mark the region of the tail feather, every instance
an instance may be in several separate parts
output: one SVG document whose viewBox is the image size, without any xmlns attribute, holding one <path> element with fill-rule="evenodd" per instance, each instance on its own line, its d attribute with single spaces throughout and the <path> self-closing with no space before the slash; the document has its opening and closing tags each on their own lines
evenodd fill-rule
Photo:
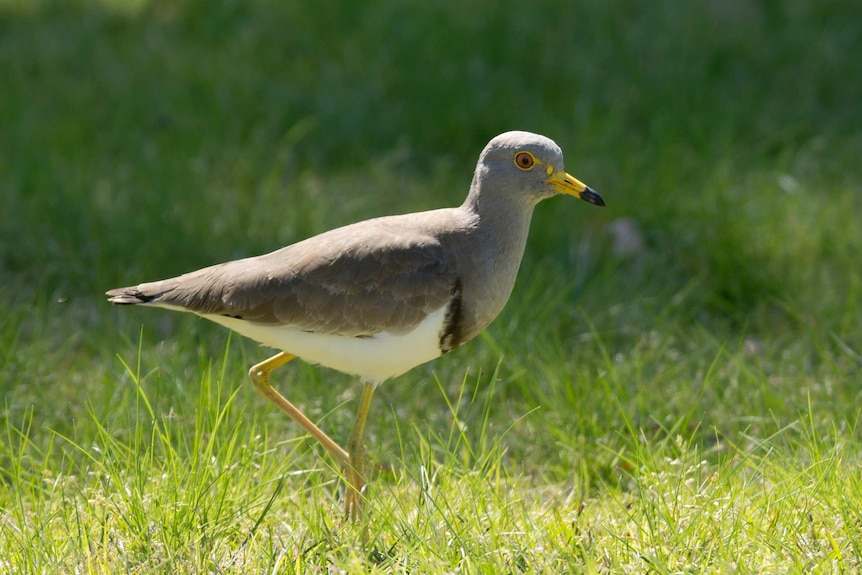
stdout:
<svg viewBox="0 0 862 575">
<path fill-rule="evenodd" d="M 143 293 L 137 285 L 128 287 L 113 289 L 105 293 L 109 296 L 108 302 L 118 305 L 133 305 L 150 303 L 156 299 L 159 295 L 151 295 Z"/>
</svg>

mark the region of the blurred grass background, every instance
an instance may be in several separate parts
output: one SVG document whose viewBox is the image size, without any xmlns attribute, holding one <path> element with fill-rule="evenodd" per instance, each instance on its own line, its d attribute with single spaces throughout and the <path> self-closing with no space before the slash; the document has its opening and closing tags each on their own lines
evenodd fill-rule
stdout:
<svg viewBox="0 0 862 575">
<path fill-rule="evenodd" d="M 479 152 L 492 136 L 514 128 L 544 133 L 561 144 L 568 171 L 601 192 L 609 206 L 602 210 L 560 199 L 539 205 L 513 300 L 485 337 L 382 388 L 369 445 L 383 455 L 398 450 L 393 434 L 399 421 L 436 432 L 447 427 L 451 415 L 432 383 L 456 395 L 468 368 L 482 391 L 499 361 L 489 426 L 497 431 L 524 417 L 506 436 L 512 468 L 556 482 L 574 476 L 586 495 L 601 490 L 602 481 L 621 486 L 621 429 L 639 430 L 656 440 L 679 433 L 708 448 L 726 439 L 740 445 L 772 434 L 801 419 L 858 455 L 862 354 L 860 183 L 862 150 L 862 4 L 853 1 L 697 2 L 416 2 L 66 1 L 0 1 L 0 284 L 0 386 L 6 437 L 26 436 L 45 470 L 77 465 L 54 432 L 85 445 L 98 436 L 95 420 L 121 435 L 134 427 L 135 391 L 116 355 L 133 364 L 140 344 L 145 383 L 157 413 L 181 413 L 198 405 L 202 370 L 226 351 L 227 333 L 192 317 L 111 309 L 101 296 L 105 290 L 267 251 L 360 218 L 460 204 Z M 283 388 L 344 437 L 352 415 L 350 378 L 305 366 L 292 366 Z M 244 368 L 266 355 L 253 344 L 233 339 L 222 377 L 226 390 L 244 386 Z M 239 398 L 272 435 L 291 434 L 288 424 L 247 387 Z M 620 221 L 636 232 L 633 249 L 615 248 Z M 21 465 L 10 438 L 0 463 Z"/>
</svg>

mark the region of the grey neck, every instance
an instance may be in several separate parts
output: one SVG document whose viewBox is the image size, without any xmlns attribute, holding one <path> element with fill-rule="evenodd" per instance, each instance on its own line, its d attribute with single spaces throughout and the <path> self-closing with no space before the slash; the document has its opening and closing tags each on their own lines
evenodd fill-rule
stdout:
<svg viewBox="0 0 862 575">
<path fill-rule="evenodd" d="M 469 280 L 465 279 L 464 289 L 469 301 L 475 302 L 475 309 L 471 310 L 475 322 L 474 329 L 478 332 L 485 328 L 500 312 L 511 294 L 526 244 L 533 209 L 536 203 L 529 195 L 489 186 L 489 189 L 480 189 L 482 178 L 476 177 L 471 186 L 470 193 L 461 208 L 478 216 L 478 224 L 473 233 Z"/>
</svg>

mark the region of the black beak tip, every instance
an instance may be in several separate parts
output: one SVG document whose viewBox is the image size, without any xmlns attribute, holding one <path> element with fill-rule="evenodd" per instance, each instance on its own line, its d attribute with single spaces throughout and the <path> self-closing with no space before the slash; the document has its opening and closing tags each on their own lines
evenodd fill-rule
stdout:
<svg viewBox="0 0 862 575">
<path fill-rule="evenodd" d="M 580 199 L 592 204 L 600 207 L 604 207 L 605 203 L 601 196 L 591 188 L 587 187 L 585 191 L 580 194 Z"/>
</svg>

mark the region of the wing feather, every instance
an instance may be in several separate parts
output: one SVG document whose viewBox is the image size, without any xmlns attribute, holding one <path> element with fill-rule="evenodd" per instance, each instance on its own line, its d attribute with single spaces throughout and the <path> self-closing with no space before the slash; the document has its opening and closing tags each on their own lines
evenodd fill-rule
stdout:
<svg viewBox="0 0 862 575">
<path fill-rule="evenodd" d="M 384 331 L 395 333 L 408 333 L 427 316 L 448 303 L 457 280 L 454 255 L 432 234 L 426 234 L 380 219 L 371 226 L 368 221 L 334 230 L 266 255 L 219 264 L 171 279 L 113 291 L 117 303 L 129 303 L 134 298 L 157 305 L 182 308 L 202 315 L 213 314 L 235 317 L 264 324 L 283 324 L 313 332 L 366 337 Z"/>
</svg>

